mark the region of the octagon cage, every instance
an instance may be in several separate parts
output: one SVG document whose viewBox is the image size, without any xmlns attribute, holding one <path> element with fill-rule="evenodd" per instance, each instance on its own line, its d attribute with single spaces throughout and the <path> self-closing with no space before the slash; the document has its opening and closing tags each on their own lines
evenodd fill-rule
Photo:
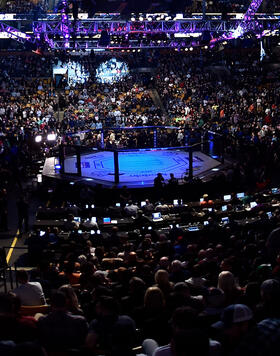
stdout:
<svg viewBox="0 0 280 356">
<path fill-rule="evenodd" d="M 152 186 L 155 178 L 160 172 L 165 180 L 169 180 L 171 172 L 179 180 L 190 180 L 220 165 L 223 158 L 222 138 L 218 135 L 197 129 L 190 130 L 185 128 L 166 126 L 146 126 L 144 127 L 129 127 L 97 129 L 67 134 L 63 139 L 55 166 L 60 168 L 58 174 L 67 175 L 75 175 L 100 184 L 125 185 L 133 187 Z"/>
</svg>

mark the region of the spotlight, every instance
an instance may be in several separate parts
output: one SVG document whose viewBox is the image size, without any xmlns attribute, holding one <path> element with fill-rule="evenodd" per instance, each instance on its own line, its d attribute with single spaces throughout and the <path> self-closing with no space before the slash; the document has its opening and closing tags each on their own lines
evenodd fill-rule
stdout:
<svg viewBox="0 0 280 356">
<path fill-rule="evenodd" d="M 143 16 L 140 16 L 139 18 L 139 22 L 140 20 L 141 22 L 144 20 Z"/>
<path fill-rule="evenodd" d="M 131 16 L 131 21 L 135 21 L 136 20 L 134 16 L 132 18 Z"/>
<path fill-rule="evenodd" d="M 56 139 L 56 134 L 48 134 L 47 136 L 47 140 L 50 141 L 55 141 Z"/>
<path fill-rule="evenodd" d="M 56 164 L 55 167 L 56 170 L 60 170 L 61 169 L 61 165 L 60 164 Z"/>
<path fill-rule="evenodd" d="M 35 141 L 36 143 L 40 143 L 42 140 L 42 136 L 40 135 L 36 136 L 35 137 Z"/>
<path fill-rule="evenodd" d="M 189 47 L 191 48 L 188 50 L 193 51 L 193 47 Z"/>
<path fill-rule="evenodd" d="M 146 19 L 148 19 L 148 21 L 152 21 L 152 17 L 150 16 Z"/>
<path fill-rule="evenodd" d="M 37 174 L 37 181 L 38 183 L 42 183 L 42 174 Z"/>
<path fill-rule="evenodd" d="M 188 48 L 185 48 L 185 51 L 188 51 Z"/>
<path fill-rule="evenodd" d="M 208 48 L 207 44 L 206 46 L 204 46 L 205 49 L 209 49 Z"/>
</svg>

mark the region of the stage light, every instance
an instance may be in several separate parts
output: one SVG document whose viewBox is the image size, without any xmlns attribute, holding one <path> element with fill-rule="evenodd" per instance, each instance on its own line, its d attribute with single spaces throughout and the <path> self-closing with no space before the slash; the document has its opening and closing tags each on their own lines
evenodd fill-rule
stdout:
<svg viewBox="0 0 280 356">
<path fill-rule="evenodd" d="M 48 134 L 47 136 L 47 140 L 50 141 L 55 141 L 56 139 L 56 134 Z"/>
<path fill-rule="evenodd" d="M 37 174 L 37 181 L 38 183 L 42 183 L 42 174 Z"/>
<path fill-rule="evenodd" d="M 181 12 L 180 14 L 176 14 L 175 20 L 176 19 L 183 19 L 183 15 Z"/>
<path fill-rule="evenodd" d="M 188 51 L 188 48 L 185 48 L 185 51 Z"/>
<path fill-rule="evenodd" d="M 131 21 L 135 22 L 134 21 L 136 20 L 135 17 L 131 17 Z"/>
<path fill-rule="evenodd" d="M 139 22 L 140 20 L 141 22 L 144 20 L 143 16 L 140 16 L 139 18 Z"/>
<path fill-rule="evenodd" d="M 193 51 L 193 47 L 189 47 L 191 48 L 188 50 Z"/>
<path fill-rule="evenodd" d="M 43 136 L 39 135 L 35 137 L 35 141 L 36 143 L 40 143 L 42 141 L 42 137 Z"/>
<path fill-rule="evenodd" d="M 149 20 L 147 21 L 152 21 L 152 17 L 149 16 L 147 19 Z"/>
<path fill-rule="evenodd" d="M 206 49 L 208 49 L 208 46 L 203 47 Z"/>
<path fill-rule="evenodd" d="M 60 170 L 61 169 L 61 165 L 60 164 L 56 164 L 55 167 L 56 170 Z"/>
</svg>

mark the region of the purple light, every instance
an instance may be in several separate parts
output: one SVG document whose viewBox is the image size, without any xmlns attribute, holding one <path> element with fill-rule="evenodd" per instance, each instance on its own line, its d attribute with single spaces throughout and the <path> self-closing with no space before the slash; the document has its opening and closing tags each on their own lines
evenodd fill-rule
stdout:
<svg viewBox="0 0 280 356">
<path fill-rule="evenodd" d="M 62 3 L 63 6 L 61 10 L 61 28 L 62 34 L 64 38 L 64 47 L 66 48 L 70 48 L 70 41 L 69 43 L 70 36 L 70 32 L 68 20 L 68 16 L 66 12 L 68 8 L 68 2 L 67 0 L 63 0 Z"/>
</svg>

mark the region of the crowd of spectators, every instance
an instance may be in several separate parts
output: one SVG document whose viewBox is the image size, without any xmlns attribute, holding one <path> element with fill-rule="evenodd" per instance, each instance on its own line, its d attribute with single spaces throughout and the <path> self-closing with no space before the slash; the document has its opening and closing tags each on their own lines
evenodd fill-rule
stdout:
<svg viewBox="0 0 280 356">
<path fill-rule="evenodd" d="M 19 285 L 8 294 L 0 294 L 1 325 L 0 332 L 0 349 L 12 355 L 18 355 L 22 348 L 34 350 L 34 355 L 40 355 L 43 348 L 50 355 L 80 354 L 131 355 L 141 352 L 141 348 L 132 349 L 143 344 L 142 351 L 145 355 L 188 355 L 190 348 L 195 355 L 247 355 L 250 351 L 260 355 L 277 355 L 279 338 L 279 298 L 280 294 L 279 269 L 279 188 L 256 194 L 246 193 L 237 195 L 233 193 L 218 199 L 210 199 L 206 193 L 200 202 L 172 202 L 168 200 L 155 201 L 146 199 L 144 204 L 134 201 L 129 191 L 122 191 L 119 197 L 111 198 L 111 206 L 91 205 L 97 201 L 86 194 L 84 202 L 69 201 L 59 208 L 53 205 L 38 210 L 37 216 L 41 229 L 33 231 L 28 239 L 29 258 L 37 265 L 29 275 L 21 270 L 16 273 Z M 106 213 L 119 222 L 112 227 L 102 221 Z M 151 218 L 151 212 L 161 212 L 163 219 L 158 222 Z M 88 218 L 97 214 L 97 221 Z M 45 315 L 28 316 L 39 312 Z"/>
<path fill-rule="evenodd" d="M 38 10 L 39 8 L 41 9 L 46 8 L 47 2 L 48 1 L 42 0 L 9 0 L 7 1 L 5 0 L 0 2 L 0 11 L 2 12 L 9 13 L 24 14 L 28 14 L 36 9 Z"/>
<path fill-rule="evenodd" d="M 148 74 L 132 73 L 124 80 L 118 83 L 106 84 L 97 83 L 94 77 L 94 66 L 100 63 L 103 57 L 82 59 L 82 63 L 90 70 L 91 76 L 87 83 L 71 87 L 66 82 L 64 86 L 57 89 L 51 76 L 52 66 L 58 59 L 51 57 L 30 56 L 16 57 L 1 57 L 2 72 L 0 113 L 1 131 L 2 138 L 1 143 L 2 158 L 7 152 L 7 159 L 10 159 L 12 149 L 29 159 L 33 149 L 48 154 L 52 152 L 51 148 L 44 145 L 34 145 L 35 136 L 39 134 L 45 136 L 51 132 L 59 135 L 52 148 L 61 142 L 100 147 L 139 148 L 153 145 L 153 132 L 148 130 L 133 130 L 105 131 L 103 144 L 100 129 L 142 126 L 176 126 L 178 130 L 160 132 L 158 139 L 160 146 L 180 146 L 185 144 L 185 133 L 187 129 L 190 143 L 195 142 L 196 132 L 216 131 L 224 137 L 226 152 L 232 158 L 242 163 L 239 169 L 244 179 L 266 184 L 275 170 L 270 167 L 279 167 L 279 132 L 277 119 L 279 110 L 279 84 L 277 80 L 277 70 L 270 71 L 264 70 L 255 54 L 245 54 L 240 58 L 229 54 L 222 64 L 225 71 L 221 74 L 207 69 L 213 62 L 212 57 L 206 55 L 201 58 L 191 54 L 187 55 L 181 52 L 168 52 L 159 57 L 152 53 L 141 56 L 157 64 L 156 71 L 149 79 Z M 165 111 L 151 98 L 151 91 L 154 87 L 159 94 Z M 28 148 L 24 152 L 16 148 L 19 144 Z M 65 112 L 63 119 L 58 117 L 58 110 Z M 250 157 L 258 157 L 258 164 L 254 161 Z M 19 64 L 24 63 L 25 74 Z M 7 137 L 13 143 L 7 145 Z M 17 154 L 12 154 L 14 160 Z"/>
<path fill-rule="evenodd" d="M 234 160 L 224 177 L 230 187 L 245 193 L 236 197 L 237 190 L 227 198 L 211 199 L 205 194 L 200 202 L 181 202 L 177 187 L 178 182 L 171 176 L 166 187 L 159 174 L 155 184 L 158 199 L 147 199 L 141 205 L 125 187 L 116 199 L 111 191 L 109 196 L 99 187 L 94 191 L 84 187 L 77 202 L 68 197 L 59 206 L 38 210 L 36 225 L 27 240 L 30 261 L 37 266 L 29 276 L 20 270 L 17 275 L 19 286 L 9 294 L 0 294 L 0 354 L 17 355 L 25 350 L 38 356 L 46 350 L 49 355 L 59 352 L 81 354 L 132 355 L 138 352 L 132 349 L 142 344 L 144 354 L 183 356 L 191 353 L 198 356 L 239 354 L 278 355 L 271 350 L 279 344 L 280 291 L 279 272 L 279 190 L 266 189 L 276 177 L 279 167 L 279 86 L 277 71 L 266 71 L 254 55 L 229 54 L 223 65 L 223 75 L 204 69 L 212 66 L 211 58 L 172 51 L 156 57 L 154 53 L 148 54 L 157 65 L 149 81 L 143 74 L 133 73 L 124 81 L 108 85 L 95 82 L 93 67 L 96 59 L 82 59 L 92 74 L 88 82 L 73 88 L 66 84 L 56 89 L 51 73 L 51 66 L 58 59 L 50 57 L 21 57 L 24 73 L 17 58 L 1 57 L 0 141 L 1 175 L 0 216 L 2 229 L 6 230 L 7 187 L 11 178 L 20 186 L 25 167 L 32 164 L 35 151 L 39 159 L 50 153 L 50 146 L 34 143 L 37 134 L 57 133 L 59 139 L 52 145 L 73 140 L 77 144 L 100 145 L 100 128 L 120 127 L 119 132 L 107 129 L 106 146 L 135 147 L 152 143 L 151 131 L 126 131 L 121 127 L 173 125 L 178 129 L 159 133 L 160 144 L 182 144 L 182 132 L 187 129 L 194 140 L 197 132 L 217 131 L 224 138 L 226 153 Z M 21 196 L 17 205 L 26 230 L 30 231 L 27 217 L 28 203 Z M 150 89 L 157 90 L 163 104 L 163 109 L 154 104 Z M 41 312 L 46 316 L 26 317 L 23 312 L 30 313 Z M 118 222 L 109 225 L 102 219 L 107 216 Z M 64 111 L 64 118 L 59 120 L 58 111 Z M 152 213 L 160 213 L 156 220 Z"/>
<path fill-rule="evenodd" d="M 87 12 L 92 16 L 94 13 L 99 12 L 115 13 L 119 12 L 124 14 L 131 13 L 153 12 L 156 13 L 160 12 L 181 13 L 189 14 L 192 13 L 202 12 L 202 0 L 168 1 L 162 0 L 152 4 L 148 1 L 145 1 L 141 4 L 134 1 L 117 0 L 113 1 L 96 1 L 92 2 L 80 1 L 76 0 L 81 12 Z M 0 10 L 7 13 L 28 14 L 35 10 L 58 11 L 60 1 L 40 0 L 24 0 L 26 1 L 13 0 L 5 1 L 0 2 Z M 245 13 L 251 1 L 247 0 L 237 0 L 233 1 L 225 0 L 214 0 L 206 2 L 206 12 L 211 13 Z M 279 9 L 278 1 L 272 1 L 264 1 L 260 8 L 259 12 L 277 12 Z"/>
</svg>

